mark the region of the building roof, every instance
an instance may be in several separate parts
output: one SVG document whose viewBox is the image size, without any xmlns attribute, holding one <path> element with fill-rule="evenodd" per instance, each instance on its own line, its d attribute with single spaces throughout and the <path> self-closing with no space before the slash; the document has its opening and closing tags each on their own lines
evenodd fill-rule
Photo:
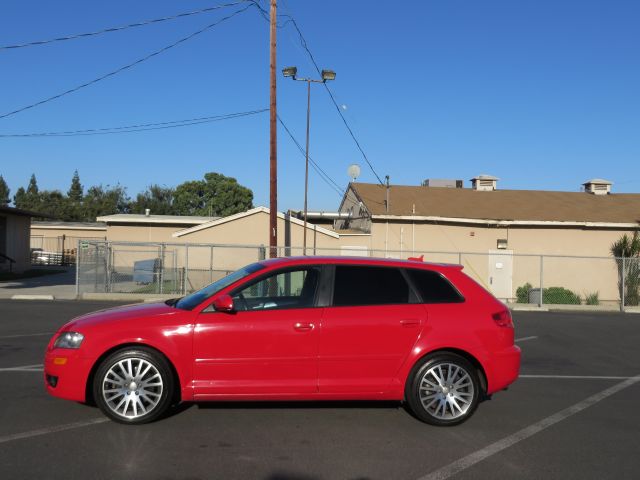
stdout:
<svg viewBox="0 0 640 480">
<path fill-rule="evenodd" d="M 114 215 L 101 216 L 97 218 L 97 222 L 104 222 L 107 224 L 156 224 L 179 225 L 198 225 L 209 222 L 220 217 L 194 216 L 159 215 L 129 214 L 112 214 Z"/>
<path fill-rule="evenodd" d="M 97 222 L 76 222 L 54 221 L 32 221 L 31 225 L 32 228 L 53 229 L 66 230 L 64 229 L 75 230 L 100 230 L 104 231 L 107 228 L 105 223 Z"/>
<path fill-rule="evenodd" d="M 212 220 L 208 222 L 173 233 L 172 237 L 180 237 L 202 230 L 257 214 L 269 214 L 269 209 L 263 206 L 259 206 L 252 209 L 222 218 Z M 331 230 L 307 222 L 307 228 L 338 239 L 338 234 Z M 290 222 L 304 227 L 304 222 L 292 216 L 287 216 L 287 218 Z M 281 212 L 277 212 L 278 219 L 285 219 L 285 215 Z"/>
<path fill-rule="evenodd" d="M 620 194 L 598 195 L 582 192 L 539 191 L 535 190 L 510 190 L 478 191 L 471 189 L 459 189 L 417 186 L 401 186 L 393 185 L 389 187 L 389 206 L 388 213 L 385 205 L 386 187 L 378 184 L 354 183 L 349 185 L 373 217 L 397 216 L 432 217 L 462 222 L 468 220 L 542 224 L 546 222 L 574 224 L 619 224 L 626 227 L 638 226 L 640 222 L 640 194 Z"/>
<path fill-rule="evenodd" d="M 42 218 L 54 218 L 47 214 L 30 211 L 13 207 L 9 207 L 4 205 L 0 205 L 0 213 L 11 214 L 21 216 L 35 217 Z"/>
</svg>

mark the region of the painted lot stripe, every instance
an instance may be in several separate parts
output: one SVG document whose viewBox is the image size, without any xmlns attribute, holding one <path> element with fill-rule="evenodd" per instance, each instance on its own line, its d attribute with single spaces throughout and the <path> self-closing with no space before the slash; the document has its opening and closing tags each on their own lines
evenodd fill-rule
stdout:
<svg viewBox="0 0 640 480">
<path fill-rule="evenodd" d="M 544 379 L 583 379 L 590 380 L 588 379 L 599 380 L 624 380 L 636 377 L 622 376 L 591 376 L 569 375 L 533 375 L 519 375 L 519 378 L 524 378 L 537 379 L 535 378 Z"/>
<path fill-rule="evenodd" d="M 536 339 L 539 337 L 537 336 L 527 336 L 529 337 L 524 337 L 515 339 L 515 342 L 522 342 Z"/>
<path fill-rule="evenodd" d="M 29 365 L 13 367 L 4 368 L 0 368 L 0 372 L 12 372 L 16 371 L 21 372 L 19 371 L 32 372 L 39 372 L 43 370 L 43 364 L 36 364 L 32 365 Z"/>
<path fill-rule="evenodd" d="M 0 336 L 0 339 L 7 339 L 25 337 L 46 336 L 53 335 L 53 332 L 46 332 L 44 333 L 24 334 Z"/>
<path fill-rule="evenodd" d="M 108 419 L 103 417 L 104 418 L 96 418 L 91 420 L 66 424 L 40 429 L 14 434 L 4 436 L 0 437 L 0 444 L 6 443 L 18 440 L 35 437 L 83 427 L 99 424 L 109 421 Z"/>
<path fill-rule="evenodd" d="M 494 455 L 582 411 L 616 393 L 640 382 L 640 375 L 628 378 L 624 381 L 593 395 L 588 398 L 508 436 L 435 471 L 417 479 L 419 480 L 445 480 Z"/>
</svg>

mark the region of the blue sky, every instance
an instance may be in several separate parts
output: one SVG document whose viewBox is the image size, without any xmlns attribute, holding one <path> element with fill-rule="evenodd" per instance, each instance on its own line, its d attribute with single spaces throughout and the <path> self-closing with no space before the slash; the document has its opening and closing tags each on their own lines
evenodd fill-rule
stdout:
<svg viewBox="0 0 640 480">
<path fill-rule="evenodd" d="M 394 184 L 419 184 L 424 178 L 469 178 L 482 172 L 500 177 L 499 188 L 577 191 L 583 181 L 597 176 L 614 181 L 614 192 L 640 192 L 640 2 L 633 0 L 539 0 L 519 3 L 511 0 L 464 0 L 399 2 L 279 0 L 280 13 L 291 13 L 297 20 L 319 65 L 337 71 L 337 79 L 330 85 L 346 117 L 380 176 L 389 175 Z M 0 134 L 83 129 L 167 121 L 258 109 L 268 107 L 268 23 L 252 9 L 132 69 L 63 98 L 0 120 Z M 35 172 L 41 188 L 67 190 L 73 172 L 77 167 L 84 185 L 121 183 L 132 197 L 151 183 L 174 185 L 212 170 L 234 177 L 254 190 L 256 204 L 268 204 L 268 118 L 266 114 L 177 129 L 115 135 L 51 138 L 0 138 L 0 171 L 14 193 Z M 0 115 L 55 94 L 130 63 L 203 27 L 224 14 L 211 13 L 125 31 L 38 47 L 0 51 Z M 0 45 L 89 31 L 211 6 L 224 0 L 66 2 L 3 0 L 0 15 Z M 312 93 L 311 155 L 338 184 L 347 186 L 347 165 L 358 162 L 362 167 L 361 181 L 375 181 L 322 87 L 317 84 Z M 302 208 L 304 160 L 281 128 L 279 132 L 279 208 Z M 279 114 L 302 143 L 305 131 L 306 85 L 278 77 Z M 278 68 L 296 64 L 301 75 L 315 73 L 290 24 L 279 30 Z M 335 210 L 341 198 L 311 170 L 309 209 Z"/>
</svg>

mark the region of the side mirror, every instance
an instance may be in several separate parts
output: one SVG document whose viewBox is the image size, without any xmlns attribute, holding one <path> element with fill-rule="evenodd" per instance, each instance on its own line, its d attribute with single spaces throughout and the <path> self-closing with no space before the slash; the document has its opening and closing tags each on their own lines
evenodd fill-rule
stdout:
<svg viewBox="0 0 640 480">
<path fill-rule="evenodd" d="M 226 294 L 218 296 L 213 302 L 212 305 L 215 311 L 221 312 L 230 313 L 234 311 L 234 306 L 232 297 Z"/>
</svg>

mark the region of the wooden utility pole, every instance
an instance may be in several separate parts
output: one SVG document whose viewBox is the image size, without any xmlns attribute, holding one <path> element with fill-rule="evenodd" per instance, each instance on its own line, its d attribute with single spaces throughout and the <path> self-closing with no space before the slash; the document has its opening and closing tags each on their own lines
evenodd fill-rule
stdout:
<svg viewBox="0 0 640 480">
<path fill-rule="evenodd" d="M 269 234 L 270 258 L 277 257 L 277 186 L 277 120 L 276 97 L 276 49 L 277 9 L 276 0 L 271 0 L 270 13 L 270 217 Z"/>
</svg>

